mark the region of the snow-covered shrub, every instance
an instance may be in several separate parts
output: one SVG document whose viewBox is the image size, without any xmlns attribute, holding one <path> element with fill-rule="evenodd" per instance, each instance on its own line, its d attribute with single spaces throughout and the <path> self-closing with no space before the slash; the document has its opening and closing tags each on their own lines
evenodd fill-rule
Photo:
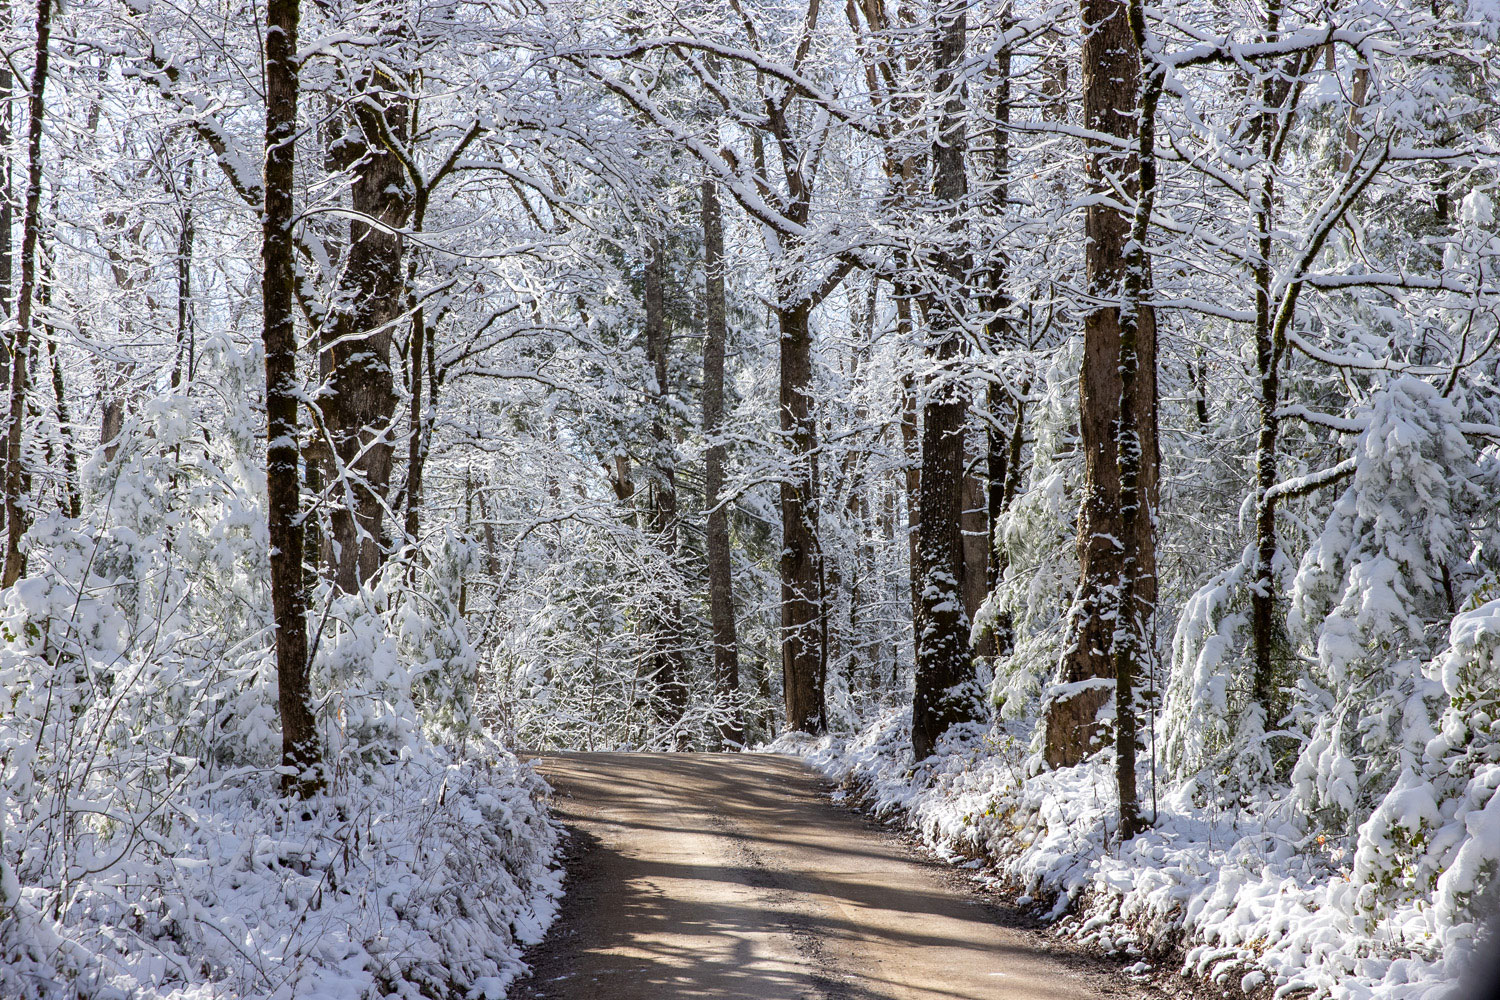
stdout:
<svg viewBox="0 0 1500 1000">
<path fill-rule="evenodd" d="M 472 708 L 479 662 L 458 604 L 466 572 L 472 570 L 476 555 L 473 542 L 448 531 L 428 550 L 410 554 L 422 563 L 421 576 L 410 579 L 406 563 L 393 560 L 377 582 L 353 594 L 336 594 L 325 582 L 317 596 L 324 609 L 310 630 L 314 646 L 312 688 L 325 722 L 325 741 L 334 759 L 344 754 L 390 758 L 430 738 L 456 744 L 476 731 Z"/>
<path fill-rule="evenodd" d="M 1490 915 L 1480 911 L 1479 898 L 1500 867 L 1500 730 L 1500 601 L 1490 601 L 1453 619 L 1448 648 L 1428 666 L 1428 674 L 1440 685 L 1447 702 L 1434 733 L 1423 724 L 1415 736 L 1427 737 L 1420 758 L 1408 765 L 1361 828 L 1353 876 L 1362 887 L 1361 909 L 1372 922 L 1380 921 L 1404 944 L 1433 954 L 1459 956 L 1473 943 L 1476 922 Z"/>
<path fill-rule="evenodd" d="M 1006 616 L 1013 631 L 1011 653 L 997 658 L 990 696 L 1004 718 L 1019 718 L 1034 706 L 1053 673 L 1065 638 L 1066 612 L 1078 579 L 1074 535 L 1082 463 L 1077 450 L 1077 356 L 1065 350 L 1043 370 L 1041 400 L 1030 404 L 1036 437 L 1027 483 L 995 528 L 996 553 L 1006 571 L 976 616 L 975 633 L 994 628 L 1000 616 Z"/>
<path fill-rule="evenodd" d="M 1205 805 L 1192 780 L 1164 785 L 1148 809 L 1149 829 L 1122 845 L 1117 836 L 1112 752 L 1107 750 L 1076 767 L 1029 773 L 1027 766 L 1029 735 L 1000 722 L 987 734 L 946 741 L 919 767 L 911 761 L 909 712 L 895 711 L 854 736 L 779 741 L 772 749 L 799 754 L 841 787 L 840 795 L 912 830 L 941 859 L 961 865 L 979 885 L 1003 892 L 1055 925 L 1058 933 L 1116 954 L 1170 962 L 1229 997 L 1237 989 L 1254 997 L 1328 997 L 1340 1000 L 1456 1000 L 1454 985 L 1475 934 L 1473 923 L 1434 915 L 1434 906 L 1414 903 L 1390 919 L 1374 920 L 1360 902 L 1367 894 L 1342 847 L 1320 836 L 1310 836 L 1300 815 L 1263 795 L 1248 807 Z M 1491 814 L 1469 810 L 1464 872 L 1483 872 L 1495 844 Z M 1465 874 L 1454 885 L 1475 886 Z M 1448 855 L 1459 866 L 1455 844 Z"/>
<path fill-rule="evenodd" d="M 1250 597 L 1257 553 L 1251 545 L 1242 552 L 1240 560 L 1210 578 L 1188 597 L 1177 620 L 1173 638 L 1172 661 L 1161 724 L 1163 760 L 1178 778 L 1195 778 L 1200 793 L 1238 802 L 1267 785 L 1277 766 L 1267 736 L 1280 720 L 1266 718 L 1264 708 L 1251 697 L 1254 668 Z M 1272 569 L 1274 579 L 1289 584 L 1294 568 L 1280 550 Z"/>
<path fill-rule="evenodd" d="M 333 780 L 325 794 L 306 804 L 286 802 L 276 790 L 281 744 L 269 611 L 263 481 L 257 474 L 255 423 L 236 407 L 210 415 L 199 397 L 163 396 L 130 415 L 109 459 L 100 451 L 85 466 L 86 518 L 40 514 L 27 534 L 27 574 L 0 599 L 0 855 L 0 996 L 21 998 L 386 997 L 494 997 L 520 971 L 520 951 L 546 928 L 559 890 L 552 860 L 556 839 L 535 774 L 471 725 L 476 659 L 458 604 L 463 571 L 473 562 L 472 544 L 441 534 L 409 587 L 404 564 L 391 564 L 385 581 L 351 596 L 317 593 L 309 627 L 317 643 L 312 692 Z M 254 389 L 256 354 L 219 339 L 205 350 L 226 391 Z"/>
<path fill-rule="evenodd" d="M 478 568 L 478 549 L 473 540 L 450 530 L 443 533 L 429 555 L 418 585 L 403 589 L 395 616 L 404 660 L 411 665 L 413 699 L 423 724 L 436 739 L 449 743 L 459 742 L 476 729 L 473 705 L 480 661 L 463 616 L 459 600 L 466 586 L 466 576 Z"/>
<path fill-rule="evenodd" d="M 0 917 L 0 993 L 8 997 L 206 997 L 446 998 L 497 997 L 521 970 L 520 948 L 539 939 L 552 917 L 560 886 L 551 859 L 556 836 L 539 796 L 544 787 L 525 766 L 494 746 L 483 746 L 483 757 L 460 762 L 435 751 L 366 773 L 346 791 L 295 804 L 271 794 L 264 772 L 232 771 L 178 793 L 162 814 L 114 812 L 123 826 L 80 839 L 70 854 L 73 877 L 55 886 L 31 884 L 24 869 L 13 909 Z M 129 824 L 142 819 L 152 828 L 133 832 Z"/>
<path fill-rule="evenodd" d="M 1179 775 L 1193 774 L 1213 766 L 1226 757 L 1241 759 L 1250 747 L 1237 743 L 1236 735 L 1256 728 L 1264 732 L 1264 720 L 1244 717 L 1259 708 L 1234 695 L 1248 689 L 1246 681 L 1251 666 L 1248 661 L 1249 596 L 1245 583 L 1254 569 L 1254 551 L 1246 549 L 1239 562 L 1214 576 L 1190 596 L 1177 623 L 1173 645 L 1174 670 L 1167 689 L 1164 718 L 1164 756 Z M 1248 758 L 1257 762 L 1263 757 L 1258 751 Z"/>
<path fill-rule="evenodd" d="M 1420 725 L 1436 692 L 1425 680 L 1419 665 L 1432 654 L 1433 627 L 1451 616 L 1451 568 L 1470 558 L 1468 522 L 1477 498 L 1473 482 L 1478 472 L 1471 446 L 1461 432 L 1461 406 L 1422 379 L 1402 375 L 1377 391 L 1361 414 L 1366 424 L 1354 447 L 1354 474 L 1300 564 L 1292 589 L 1291 631 L 1315 647 L 1317 672 L 1299 686 L 1298 711 L 1309 737 L 1294 771 L 1294 781 L 1305 804 L 1354 821 L 1403 769 L 1413 766 L 1423 742 Z"/>
</svg>

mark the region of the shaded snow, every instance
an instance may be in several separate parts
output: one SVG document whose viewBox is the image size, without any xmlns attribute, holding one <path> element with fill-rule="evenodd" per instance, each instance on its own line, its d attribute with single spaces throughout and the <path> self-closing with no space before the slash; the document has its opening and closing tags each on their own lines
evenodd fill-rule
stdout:
<svg viewBox="0 0 1500 1000">
<path fill-rule="evenodd" d="M 265 772 L 250 768 L 187 797 L 184 809 L 141 838 L 102 835 L 79 847 L 80 863 L 101 862 L 101 872 L 75 874 L 71 885 L 26 885 L 27 859 L 7 858 L 21 872 L 20 901 L 0 924 L 0 997 L 192 998 L 257 997 L 305 1000 L 361 1000 L 372 997 L 499 997 L 522 970 L 521 950 L 539 940 L 555 914 L 562 876 L 553 864 L 557 835 L 541 801 L 546 785 L 525 765 L 497 749 L 493 762 L 445 760 L 439 751 L 376 766 L 304 808 L 273 795 Z"/>
<path fill-rule="evenodd" d="M 1361 905 L 1348 851 L 1297 820 L 1285 803 L 1267 800 L 1243 811 L 1205 806 L 1188 780 L 1160 799 L 1152 828 L 1123 847 L 1117 842 L 1112 755 L 1106 753 L 1079 767 L 1026 775 L 1028 734 L 971 728 L 946 741 L 937 756 L 914 768 L 909 747 L 909 710 L 898 709 L 851 737 L 784 739 L 769 749 L 799 754 L 881 817 L 898 820 L 920 835 L 924 845 L 948 861 L 983 859 L 980 881 L 1019 893 L 1021 903 L 1036 905 L 1061 932 L 1109 951 L 1149 955 L 1159 961 L 1180 961 L 1184 973 L 1261 996 L 1324 996 L 1349 1000 L 1437 1000 L 1460 996 L 1455 983 L 1472 941 L 1472 923 L 1446 934 L 1429 922 L 1426 934 L 1413 934 L 1412 919 L 1429 919 L 1433 907 L 1414 904 L 1373 914 Z M 1473 824 L 1490 820 L 1489 810 Z"/>
</svg>

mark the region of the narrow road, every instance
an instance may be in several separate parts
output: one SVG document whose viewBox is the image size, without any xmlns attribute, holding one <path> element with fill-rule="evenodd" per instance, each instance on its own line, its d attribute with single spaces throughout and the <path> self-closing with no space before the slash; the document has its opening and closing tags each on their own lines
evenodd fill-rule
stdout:
<svg viewBox="0 0 1500 1000">
<path fill-rule="evenodd" d="M 556 789 L 552 808 L 575 837 L 563 912 L 548 938 L 529 957 L 535 971 L 512 995 L 537 1000 L 671 1000 L 684 997 L 795 1000 L 1090 1000 L 1100 995 L 1083 975 L 1031 933 L 1000 925 L 992 908 L 910 854 L 899 840 L 825 798 L 818 779 L 795 759 L 763 755 L 661 754 L 566 754 L 541 758 L 537 765 Z"/>
</svg>

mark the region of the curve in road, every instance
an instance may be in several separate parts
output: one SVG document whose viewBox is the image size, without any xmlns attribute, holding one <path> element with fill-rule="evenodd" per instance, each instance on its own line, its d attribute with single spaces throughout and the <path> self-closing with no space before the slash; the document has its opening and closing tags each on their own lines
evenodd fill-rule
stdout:
<svg viewBox="0 0 1500 1000">
<path fill-rule="evenodd" d="M 531 957 L 533 973 L 513 994 L 530 1000 L 676 1000 L 683 997 L 770 1000 L 1090 1000 L 1098 995 L 1085 977 L 1031 934 L 996 923 L 994 910 L 981 899 L 954 887 L 932 866 L 912 858 L 898 840 L 827 800 L 816 777 L 796 759 L 767 755 L 557 754 L 537 759 L 538 767 L 554 787 L 553 810 L 575 836 L 562 917 Z"/>
</svg>

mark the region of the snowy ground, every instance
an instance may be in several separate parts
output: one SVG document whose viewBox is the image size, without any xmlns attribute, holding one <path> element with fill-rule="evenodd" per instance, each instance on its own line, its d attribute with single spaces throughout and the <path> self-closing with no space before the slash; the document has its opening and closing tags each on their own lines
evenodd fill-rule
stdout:
<svg viewBox="0 0 1500 1000">
<path fill-rule="evenodd" d="M 1326 996 L 1348 1000 L 1436 1000 L 1476 995 L 1456 985 L 1461 965 L 1468 955 L 1474 927 L 1444 928 L 1432 925 L 1430 903 L 1373 913 L 1360 905 L 1347 845 L 1335 845 L 1271 803 L 1257 813 L 1204 810 L 1187 785 L 1145 807 L 1156 819 L 1150 830 L 1121 848 L 1115 836 L 1112 759 L 1026 777 L 1026 743 L 997 730 L 964 732 L 919 769 L 913 768 L 909 744 L 909 711 L 892 711 L 852 738 L 784 739 L 768 749 L 800 754 L 864 806 L 883 817 L 905 823 L 936 855 L 977 869 L 982 879 L 1013 891 L 1067 934 L 1111 952 L 1139 955 L 1143 962 L 1180 962 L 1183 973 L 1216 985 L 1228 995 L 1291 997 Z"/>
<path fill-rule="evenodd" d="M 10 998 L 94 997 L 126 1000 L 249 997 L 295 1000 L 364 1000 L 368 998 L 500 998 L 521 969 L 520 953 L 543 935 L 555 912 L 562 878 L 553 861 L 558 834 L 541 798 L 546 786 L 528 766 L 497 750 L 488 762 L 445 760 L 437 749 L 367 768 L 360 780 L 343 779 L 307 809 L 270 794 L 272 776 L 259 771 L 229 774 L 129 831 L 87 824 L 77 802 L 53 831 L 29 830 L 27 856 L 9 856 L 20 901 L 0 917 L 0 996 Z M 61 885 L 43 877 L 48 838 L 74 861 Z"/>
</svg>

